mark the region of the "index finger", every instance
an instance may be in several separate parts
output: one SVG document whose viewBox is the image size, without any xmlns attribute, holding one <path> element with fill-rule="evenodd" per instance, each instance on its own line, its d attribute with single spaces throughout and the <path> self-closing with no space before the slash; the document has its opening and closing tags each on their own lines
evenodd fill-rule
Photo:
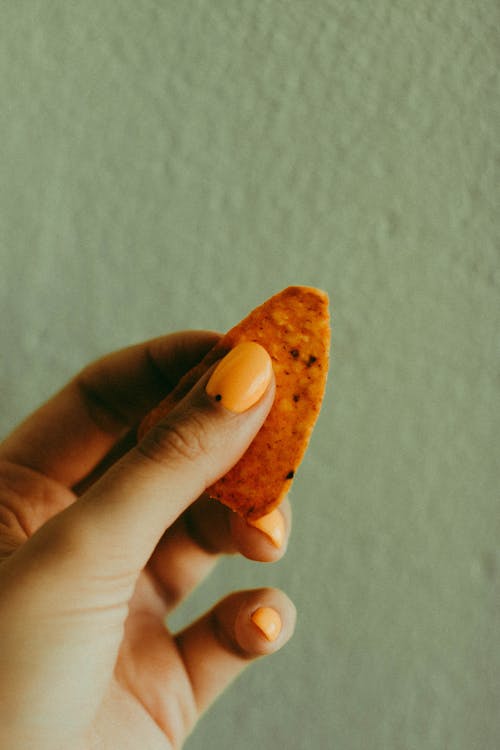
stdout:
<svg viewBox="0 0 500 750">
<path fill-rule="evenodd" d="M 181 331 L 125 348 L 104 356 L 89 364 L 64 387 L 23 421 L 0 445 L 0 458 L 38 471 L 68 486 L 72 486 L 82 480 L 129 430 L 134 427 L 149 410 L 174 387 L 181 376 L 199 361 L 219 340 L 220 334 L 209 331 Z"/>
</svg>

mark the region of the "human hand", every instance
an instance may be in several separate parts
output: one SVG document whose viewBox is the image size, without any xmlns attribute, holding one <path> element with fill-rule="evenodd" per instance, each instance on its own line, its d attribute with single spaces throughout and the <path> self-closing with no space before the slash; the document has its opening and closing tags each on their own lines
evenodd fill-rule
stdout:
<svg viewBox="0 0 500 750">
<path fill-rule="evenodd" d="M 268 415 L 274 396 L 274 376 L 257 403 L 241 413 L 233 413 L 204 391 L 216 364 L 206 373 L 181 403 L 136 445 L 135 432 L 138 422 L 220 338 L 210 332 L 180 332 L 116 352 L 92 363 L 21 424 L 0 446 L 0 747 L 10 750 L 118 750 L 163 750 L 180 747 L 201 714 L 252 659 L 278 650 L 293 634 L 295 607 L 282 592 L 269 588 L 232 593 L 194 623 L 171 635 L 163 618 L 211 571 L 220 554 L 239 552 L 252 560 L 274 561 L 284 553 L 291 523 L 288 499 L 267 519 L 273 539 L 203 493 L 205 488 L 227 472 L 243 454 Z M 276 627 L 269 640 L 251 617 L 262 607 Z"/>
</svg>

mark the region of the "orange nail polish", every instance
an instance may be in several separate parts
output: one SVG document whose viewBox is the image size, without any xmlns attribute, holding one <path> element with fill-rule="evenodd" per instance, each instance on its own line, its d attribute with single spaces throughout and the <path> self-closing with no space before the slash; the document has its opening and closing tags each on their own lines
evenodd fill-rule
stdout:
<svg viewBox="0 0 500 750">
<path fill-rule="evenodd" d="M 219 363 L 212 374 L 206 386 L 206 393 L 220 402 L 226 408 L 233 412 L 238 413 L 244 412 L 258 401 L 267 389 L 272 376 L 272 361 L 266 350 L 259 344 L 250 341 L 239 344 L 226 355 Z"/>
<path fill-rule="evenodd" d="M 281 632 L 282 624 L 279 613 L 275 609 L 268 607 L 260 607 L 251 615 L 251 619 L 268 641 L 274 642 Z"/>
<path fill-rule="evenodd" d="M 283 544 L 285 537 L 285 528 L 284 519 L 281 512 L 275 508 L 272 512 L 256 520 L 248 520 L 247 523 L 251 526 L 256 528 L 265 534 L 271 541 L 275 547 L 280 548 Z"/>
</svg>

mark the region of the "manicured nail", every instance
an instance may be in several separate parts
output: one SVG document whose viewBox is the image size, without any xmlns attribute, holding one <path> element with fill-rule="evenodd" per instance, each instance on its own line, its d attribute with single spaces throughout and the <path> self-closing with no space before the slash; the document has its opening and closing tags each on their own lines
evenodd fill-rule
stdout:
<svg viewBox="0 0 500 750">
<path fill-rule="evenodd" d="M 268 641 L 275 641 L 281 632 L 282 624 L 279 613 L 275 609 L 268 607 L 260 607 L 251 615 L 251 619 Z"/>
<path fill-rule="evenodd" d="M 272 361 L 265 348 L 254 342 L 243 342 L 231 350 L 219 363 L 212 374 L 206 386 L 206 393 L 232 412 L 239 413 L 246 411 L 258 401 L 267 389 L 272 376 Z"/>
<path fill-rule="evenodd" d="M 255 520 L 248 520 L 247 523 L 251 526 L 256 528 L 265 534 L 277 548 L 281 548 L 285 538 L 285 527 L 283 515 L 278 509 L 275 509 L 270 513 Z"/>
</svg>

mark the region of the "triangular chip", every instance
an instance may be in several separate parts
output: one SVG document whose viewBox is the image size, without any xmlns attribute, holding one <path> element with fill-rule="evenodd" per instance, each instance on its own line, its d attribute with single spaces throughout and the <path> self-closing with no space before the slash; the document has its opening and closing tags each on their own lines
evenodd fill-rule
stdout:
<svg viewBox="0 0 500 750">
<path fill-rule="evenodd" d="M 206 490 L 208 495 L 220 501 L 247 519 L 256 519 L 268 513 L 280 503 L 288 491 L 304 454 L 321 407 L 327 376 L 329 361 L 330 333 L 328 297 L 325 292 L 311 287 L 291 286 L 270 298 L 224 335 L 196 366 L 183 376 L 175 388 L 141 423 L 138 434 L 139 439 L 183 398 L 210 366 L 242 341 L 253 341 L 262 345 L 271 356 L 276 382 L 275 400 L 265 422 L 242 458 L 221 478 Z"/>
</svg>

